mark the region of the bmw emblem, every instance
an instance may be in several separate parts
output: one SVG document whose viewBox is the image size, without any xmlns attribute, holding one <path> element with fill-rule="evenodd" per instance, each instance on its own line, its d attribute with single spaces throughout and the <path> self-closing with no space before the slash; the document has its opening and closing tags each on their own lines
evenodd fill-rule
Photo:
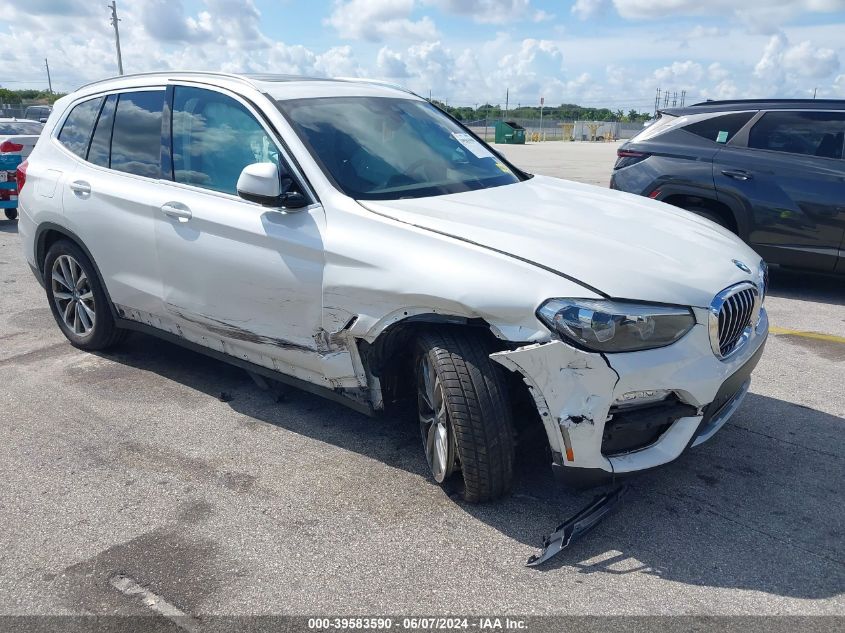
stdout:
<svg viewBox="0 0 845 633">
<path fill-rule="evenodd" d="M 744 262 L 734 259 L 733 258 L 733 263 L 741 270 L 746 273 L 751 274 L 751 270 Z"/>
</svg>

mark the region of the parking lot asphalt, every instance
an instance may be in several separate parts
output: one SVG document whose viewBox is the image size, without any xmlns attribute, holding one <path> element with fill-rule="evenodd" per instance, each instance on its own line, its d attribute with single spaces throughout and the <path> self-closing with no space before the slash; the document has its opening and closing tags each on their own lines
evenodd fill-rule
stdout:
<svg viewBox="0 0 845 633">
<path fill-rule="evenodd" d="M 515 494 L 501 502 L 472 507 L 445 493 L 429 480 L 414 420 L 396 415 L 371 419 L 295 389 L 261 391 L 243 371 L 138 333 L 116 352 L 91 354 L 71 348 L 55 326 L 43 292 L 23 260 L 15 223 L 0 221 L 0 572 L 0 614 L 147 613 L 142 600 L 125 590 L 127 577 L 187 614 L 620 614 L 845 614 L 845 451 L 842 437 L 845 407 L 845 284 L 842 279 L 774 271 L 768 305 L 772 325 L 790 333 L 773 334 L 739 413 L 713 439 L 667 467 L 636 477 L 622 506 L 588 536 L 542 568 L 523 567 L 544 536 L 593 496 L 556 488 L 545 466 L 522 454 Z M 615 148 L 613 144 L 550 143 L 503 149 L 524 168 L 606 185 Z"/>
</svg>

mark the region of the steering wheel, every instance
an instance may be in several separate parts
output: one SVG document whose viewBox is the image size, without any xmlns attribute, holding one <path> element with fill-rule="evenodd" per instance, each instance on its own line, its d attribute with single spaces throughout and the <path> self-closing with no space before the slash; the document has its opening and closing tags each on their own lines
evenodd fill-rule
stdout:
<svg viewBox="0 0 845 633">
<path fill-rule="evenodd" d="M 419 170 L 422 170 L 422 175 L 429 180 L 436 179 L 428 171 L 426 168 L 436 167 L 432 160 L 427 158 L 421 158 L 410 164 L 404 171 L 404 173 L 410 175 Z"/>
</svg>

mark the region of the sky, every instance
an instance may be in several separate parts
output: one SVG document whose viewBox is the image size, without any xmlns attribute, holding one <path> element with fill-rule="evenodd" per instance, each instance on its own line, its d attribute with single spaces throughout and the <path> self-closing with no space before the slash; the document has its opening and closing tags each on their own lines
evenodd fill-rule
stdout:
<svg viewBox="0 0 845 633">
<path fill-rule="evenodd" d="M 651 112 L 656 89 L 686 94 L 686 104 L 710 98 L 845 97 L 845 0 L 477 0 L 118 0 L 124 69 L 126 73 L 168 69 L 291 73 L 315 76 L 366 77 L 388 80 L 453 105 L 503 104 L 508 90 L 510 106 L 567 103 Z M 48 58 L 55 91 L 69 91 L 87 82 L 117 74 L 114 37 L 105 0 L 0 0 L 0 86 L 47 88 L 44 58 Z"/>
</svg>

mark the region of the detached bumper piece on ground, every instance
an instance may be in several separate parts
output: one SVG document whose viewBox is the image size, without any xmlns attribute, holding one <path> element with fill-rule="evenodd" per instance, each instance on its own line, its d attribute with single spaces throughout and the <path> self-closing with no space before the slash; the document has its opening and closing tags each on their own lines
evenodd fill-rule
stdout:
<svg viewBox="0 0 845 633">
<path fill-rule="evenodd" d="M 530 567 L 541 565 L 558 554 L 576 540 L 591 530 L 615 508 L 627 490 L 627 486 L 621 485 L 609 492 L 598 496 L 574 516 L 563 522 L 548 538 L 544 539 L 542 550 L 539 555 L 532 555 L 525 564 Z"/>
</svg>

